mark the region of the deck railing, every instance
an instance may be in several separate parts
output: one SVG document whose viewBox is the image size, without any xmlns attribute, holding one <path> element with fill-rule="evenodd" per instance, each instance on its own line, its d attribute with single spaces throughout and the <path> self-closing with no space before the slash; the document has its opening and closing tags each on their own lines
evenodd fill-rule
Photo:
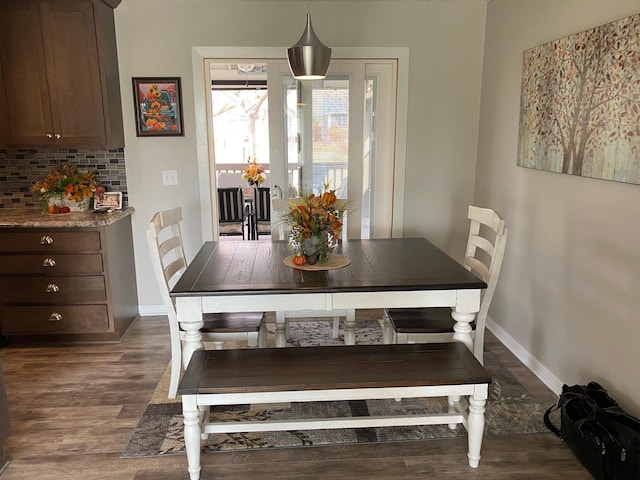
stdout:
<svg viewBox="0 0 640 480">
<path fill-rule="evenodd" d="M 345 183 L 347 178 L 347 166 L 346 162 L 337 163 L 332 162 L 330 163 L 315 163 L 313 177 L 314 184 L 328 183 L 330 189 L 338 189 L 346 187 Z M 216 165 L 216 174 L 218 175 L 222 173 L 227 174 L 238 175 L 238 183 L 242 183 L 241 177 L 243 169 L 248 165 L 245 163 L 225 163 Z M 289 187 L 292 192 L 299 190 L 300 166 L 294 164 L 288 166 L 288 171 Z M 268 165 L 265 171 L 269 176 Z"/>
</svg>

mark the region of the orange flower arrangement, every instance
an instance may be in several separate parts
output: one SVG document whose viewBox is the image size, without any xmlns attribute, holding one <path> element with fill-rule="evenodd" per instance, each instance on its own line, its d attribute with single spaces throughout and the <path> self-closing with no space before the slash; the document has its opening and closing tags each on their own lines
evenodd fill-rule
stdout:
<svg viewBox="0 0 640 480">
<path fill-rule="evenodd" d="M 59 197 L 74 201 L 79 204 L 83 202 L 85 198 L 92 198 L 97 191 L 104 191 L 104 189 L 95 178 L 97 172 L 93 171 L 78 172 L 75 165 L 66 164 L 54 166 L 48 175 L 44 179 L 36 181 L 31 187 L 31 191 L 35 192 L 42 204 L 46 205 L 51 198 Z"/>
<path fill-rule="evenodd" d="M 319 260 L 326 260 L 331 249 L 339 241 L 343 225 L 342 220 L 345 209 L 336 207 L 337 198 L 334 190 L 325 190 L 321 195 L 310 194 L 290 201 L 290 210 L 284 221 L 292 227 L 289 240 L 290 245 L 295 251 L 297 255 L 305 255 L 308 263 L 312 264 Z"/>
<path fill-rule="evenodd" d="M 251 185 L 255 184 L 259 185 L 263 183 L 266 179 L 266 175 L 264 167 L 257 163 L 255 159 L 250 156 L 248 160 L 249 165 L 243 170 L 242 177 L 243 180 L 248 181 Z"/>
</svg>

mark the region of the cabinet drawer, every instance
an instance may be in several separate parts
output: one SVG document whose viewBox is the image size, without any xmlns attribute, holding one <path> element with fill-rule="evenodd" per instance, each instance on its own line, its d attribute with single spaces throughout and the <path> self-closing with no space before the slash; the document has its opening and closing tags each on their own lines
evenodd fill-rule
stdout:
<svg viewBox="0 0 640 480">
<path fill-rule="evenodd" d="M 96 231 L 84 231 L 80 232 L 64 231 L 57 231 L 54 229 L 50 231 L 43 230 L 36 232 L 27 231 L 21 232 L 9 232 L 3 231 L 0 237 L 0 252 L 86 252 L 95 252 L 101 250 L 100 234 Z"/>
<path fill-rule="evenodd" d="M 5 304 L 19 304 L 23 303 L 50 304 L 88 303 L 106 301 L 105 281 L 103 276 L 83 276 L 67 277 L 53 276 L 51 277 L 4 277 L 0 283 L 0 297 Z"/>
<path fill-rule="evenodd" d="M 53 253 L 49 255 L 45 254 L 31 255 L 0 255 L 0 275 L 33 274 L 49 275 L 70 274 L 101 274 L 103 270 L 102 255 L 98 253 L 94 254 L 77 254 L 77 255 Z"/>
<path fill-rule="evenodd" d="M 109 330 L 107 305 L 73 305 L 71 306 L 51 306 L 7 307 L 3 309 L 2 333 L 6 335 L 33 334 L 41 333 L 53 334 L 101 333 Z"/>
</svg>

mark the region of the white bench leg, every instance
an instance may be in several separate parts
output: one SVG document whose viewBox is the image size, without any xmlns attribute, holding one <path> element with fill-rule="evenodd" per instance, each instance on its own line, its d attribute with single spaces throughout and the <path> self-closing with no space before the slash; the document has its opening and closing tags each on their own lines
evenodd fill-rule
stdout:
<svg viewBox="0 0 640 480">
<path fill-rule="evenodd" d="M 486 399 L 474 395 L 469 397 L 468 432 L 468 452 L 469 466 L 473 468 L 477 468 L 479 464 L 481 446 L 483 438 L 484 426 L 485 421 L 484 416 Z"/>
<path fill-rule="evenodd" d="M 196 395 L 182 395 L 183 411 L 184 433 L 185 447 L 188 464 L 188 470 L 191 480 L 199 480 L 201 468 L 200 463 L 200 445 L 201 427 L 199 410 L 196 403 Z"/>
</svg>

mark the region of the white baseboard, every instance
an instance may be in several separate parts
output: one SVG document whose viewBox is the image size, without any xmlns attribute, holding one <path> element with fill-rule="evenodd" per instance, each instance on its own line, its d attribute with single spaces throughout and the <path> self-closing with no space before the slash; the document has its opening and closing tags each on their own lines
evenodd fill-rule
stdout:
<svg viewBox="0 0 640 480">
<path fill-rule="evenodd" d="M 166 315 L 166 310 L 164 305 L 139 305 L 138 308 L 139 316 L 143 317 L 146 316 L 151 316 Z"/>
<path fill-rule="evenodd" d="M 563 383 L 523 347 L 503 329 L 487 316 L 487 321 L 486 328 L 492 332 L 524 365 L 528 368 L 552 391 L 557 394 L 561 392 Z"/>
</svg>

